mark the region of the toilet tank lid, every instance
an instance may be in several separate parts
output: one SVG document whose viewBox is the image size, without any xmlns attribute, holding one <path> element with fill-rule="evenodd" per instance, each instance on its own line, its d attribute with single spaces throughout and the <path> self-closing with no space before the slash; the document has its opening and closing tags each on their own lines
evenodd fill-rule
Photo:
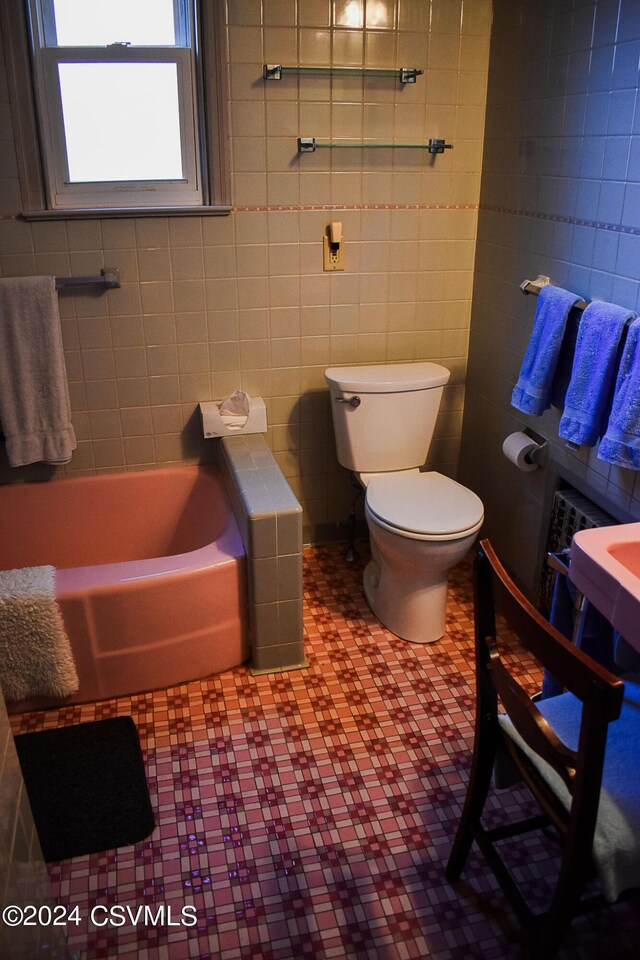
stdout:
<svg viewBox="0 0 640 960">
<path fill-rule="evenodd" d="M 408 363 L 334 367 L 325 370 L 325 377 L 330 387 L 349 392 L 387 393 L 428 389 L 446 384 L 450 376 L 450 371 L 441 365 L 431 362 L 413 362 Z"/>
</svg>

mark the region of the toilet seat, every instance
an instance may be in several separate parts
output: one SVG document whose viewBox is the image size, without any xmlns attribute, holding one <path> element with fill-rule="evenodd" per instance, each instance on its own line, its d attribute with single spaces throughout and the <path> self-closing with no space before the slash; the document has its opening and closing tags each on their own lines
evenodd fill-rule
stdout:
<svg viewBox="0 0 640 960">
<path fill-rule="evenodd" d="M 368 483 L 366 495 L 366 511 L 372 520 L 388 530 L 411 539 L 439 541 L 461 539 L 475 533 L 482 524 L 484 513 L 482 501 L 470 490 L 453 480 L 435 471 L 422 473 L 400 472 L 372 476 Z"/>
</svg>

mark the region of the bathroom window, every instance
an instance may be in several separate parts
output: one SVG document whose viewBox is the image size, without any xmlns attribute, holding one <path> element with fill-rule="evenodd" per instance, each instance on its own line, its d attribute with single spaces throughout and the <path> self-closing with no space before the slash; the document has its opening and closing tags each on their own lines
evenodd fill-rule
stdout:
<svg viewBox="0 0 640 960">
<path fill-rule="evenodd" d="M 221 67 L 219 5 L 191 0 L 91 0 L 28 0 L 29 34 L 37 142 L 39 146 L 43 203 L 26 203 L 25 215 L 93 210 L 108 213 L 154 209 L 202 210 L 226 203 L 224 132 L 221 114 Z M 17 97 L 20 68 L 17 57 L 12 57 Z M 20 102 L 14 104 L 14 123 L 23 121 Z M 37 195 L 37 184 L 28 184 L 28 196 Z M 27 177 L 35 161 L 27 156 Z"/>
</svg>

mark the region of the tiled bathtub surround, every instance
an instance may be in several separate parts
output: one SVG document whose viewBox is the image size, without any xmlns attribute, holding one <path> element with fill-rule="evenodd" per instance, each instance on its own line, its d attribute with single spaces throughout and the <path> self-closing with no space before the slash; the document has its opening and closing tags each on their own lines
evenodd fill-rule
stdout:
<svg viewBox="0 0 640 960">
<path fill-rule="evenodd" d="M 583 485 L 583 491 L 607 500 L 607 510 L 640 518 L 640 487 L 635 472 L 614 467 L 596 459 L 596 449 L 571 452 L 558 437 L 559 411 L 550 410 L 541 418 L 529 418 L 510 407 L 510 397 L 531 330 L 536 299 L 522 297 L 517 284 L 540 273 L 587 300 L 604 299 L 638 311 L 640 287 L 640 102 L 638 92 L 639 7 L 633 0 L 562 3 L 495 0 L 485 139 L 460 479 L 472 487 L 485 502 L 489 533 L 498 551 L 521 581 L 535 592 L 540 574 L 541 549 L 546 533 L 550 471 Z M 528 425 L 549 439 L 552 464 L 532 473 L 520 473 L 500 453 L 505 436 Z"/>
<path fill-rule="evenodd" d="M 268 444 L 305 510 L 305 540 L 333 536 L 348 514 L 352 494 L 346 474 L 336 463 L 323 370 L 332 364 L 419 360 L 441 361 L 452 370 L 431 451 L 432 466 L 454 474 L 459 452 L 481 160 L 491 0 L 230 0 L 228 6 L 228 77 L 233 211 L 230 216 L 25 223 L 15 218 L 21 208 L 5 85 L 0 82 L 0 271 L 4 276 L 42 273 L 88 275 L 109 264 L 120 266 L 123 287 L 101 294 L 81 291 L 60 295 L 75 430 L 80 441 L 70 471 L 130 469 L 208 457 L 208 448 L 199 433 L 197 402 L 220 399 L 237 387 L 266 398 L 269 420 Z M 414 84 L 402 86 L 393 78 L 291 77 L 267 84 L 260 78 L 266 62 L 384 67 L 417 66 L 429 71 Z M 455 148 L 432 160 L 424 150 L 325 150 L 298 158 L 296 140 L 299 135 L 424 142 L 430 137 L 445 137 Z M 322 273 L 322 237 L 329 219 L 342 219 L 346 244 L 346 272 L 334 275 Z"/>
<path fill-rule="evenodd" d="M 249 615 L 251 668 L 254 673 L 293 669 L 306 665 L 303 642 L 302 603 L 302 509 L 261 434 L 220 439 L 220 461 L 225 481 L 247 553 L 249 598 Z"/>
<path fill-rule="evenodd" d="M 157 827 L 143 844 L 50 865 L 53 886 L 63 904 L 78 904 L 84 916 L 92 905 L 171 906 L 174 919 L 186 903 L 196 906 L 197 926 L 72 927 L 69 945 L 87 960 L 179 960 L 213 958 L 223 960 L 516 960 L 523 955 L 513 916 L 478 851 L 472 851 L 460 890 L 452 890 L 443 876 L 469 773 L 474 697 L 472 623 L 468 565 L 456 570 L 451 584 L 446 638 L 427 649 L 397 640 L 375 621 L 361 593 L 362 564 L 344 564 L 341 546 L 305 549 L 305 625 L 309 669 L 284 675 L 252 676 L 244 667 L 208 680 L 150 694 L 23 717 L 20 729 L 28 730 L 116 715 L 132 715 L 140 732 Z M 640 922 L 636 902 L 630 901 L 574 921 L 559 960 L 636 957 Z M 534 838 L 524 851 L 519 840 L 511 861 L 533 907 L 541 905 L 548 890 L 545 880 L 554 865 L 555 844 Z M 490 801 L 490 821 L 494 826 L 519 812 L 523 792 L 508 789 Z M 540 679 L 529 661 L 519 661 L 534 690 Z"/>
</svg>

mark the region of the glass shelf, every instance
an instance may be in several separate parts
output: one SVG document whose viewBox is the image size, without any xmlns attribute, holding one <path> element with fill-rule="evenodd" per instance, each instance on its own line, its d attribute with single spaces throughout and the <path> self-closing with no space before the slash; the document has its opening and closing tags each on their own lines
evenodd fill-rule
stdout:
<svg viewBox="0 0 640 960">
<path fill-rule="evenodd" d="M 320 139 L 308 137 L 297 139 L 299 153 L 310 153 L 322 148 L 373 149 L 402 149 L 425 150 L 433 155 L 443 153 L 445 149 L 452 149 L 453 145 L 437 139 L 431 139 L 426 143 L 405 143 L 342 139 L 336 140 Z"/>
<path fill-rule="evenodd" d="M 263 64 L 263 80 L 280 80 L 284 74 L 309 75 L 343 75 L 364 76 L 395 77 L 401 84 L 415 83 L 418 76 L 423 75 L 425 70 L 417 68 L 408 68 L 404 67 L 397 69 L 339 66 L 287 66 L 280 64 Z"/>
</svg>

